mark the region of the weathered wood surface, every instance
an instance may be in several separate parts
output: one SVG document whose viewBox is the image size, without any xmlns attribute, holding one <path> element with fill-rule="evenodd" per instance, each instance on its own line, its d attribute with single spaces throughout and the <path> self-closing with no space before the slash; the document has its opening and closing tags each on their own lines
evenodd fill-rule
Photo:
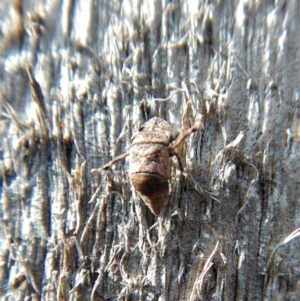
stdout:
<svg viewBox="0 0 300 301">
<path fill-rule="evenodd" d="M 297 236 L 300 225 L 300 159 L 299 84 L 300 30 L 298 1 L 165 1 L 101 1 L 75 0 L 39 2 L 38 1 L 1 1 L 0 69 L 1 115 L 0 137 L 1 165 L 0 291 L 2 300 L 153 300 L 300 300 L 299 240 Z M 182 128 L 189 128 L 199 112 L 204 118 L 204 129 L 191 135 L 181 150 L 186 171 L 181 174 L 175 159 L 173 163 L 170 199 L 160 215 L 155 218 L 131 187 L 128 176 L 128 161 L 121 161 L 104 174 L 90 172 L 129 149 L 131 135 L 144 122 L 157 115 L 169 122 L 175 134 Z"/>
</svg>

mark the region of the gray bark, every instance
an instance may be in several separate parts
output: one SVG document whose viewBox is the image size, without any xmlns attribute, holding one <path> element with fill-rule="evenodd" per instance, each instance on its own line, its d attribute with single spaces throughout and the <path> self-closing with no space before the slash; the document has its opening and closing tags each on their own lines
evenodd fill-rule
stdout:
<svg viewBox="0 0 300 301">
<path fill-rule="evenodd" d="M 299 84 L 300 30 L 298 1 L 162 1 L 114 1 L 54 0 L 43 3 L 15 0 L 2 2 L 0 6 L 1 21 L 0 66 L 1 117 L 0 136 L 1 164 L 0 243 L 0 295 L 3 300 L 216 300 L 300 300 L 299 240 L 300 226 Z M 203 118 L 203 128 L 187 138 L 181 150 L 185 172 L 180 171 L 177 161 L 172 159 L 171 193 L 167 204 L 158 217 L 153 215 L 130 184 L 128 173 L 128 159 L 118 162 L 106 172 L 91 172 L 130 149 L 130 137 L 144 122 L 157 115 L 169 122 L 175 135 L 192 126 L 199 113 Z"/>
</svg>

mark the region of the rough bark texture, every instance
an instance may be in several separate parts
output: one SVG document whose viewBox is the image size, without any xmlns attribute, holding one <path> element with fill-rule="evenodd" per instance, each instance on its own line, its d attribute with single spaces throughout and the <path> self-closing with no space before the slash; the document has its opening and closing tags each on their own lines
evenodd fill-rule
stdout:
<svg viewBox="0 0 300 301">
<path fill-rule="evenodd" d="M 1 118 L 0 131 L 1 167 L 0 286 L 2 300 L 133 300 L 300 300 L 300 239 L 296 237 L 300 232 L 300 154 L 299 71 L 300 43 L 299 1 L 259 1 L 249 0 L 223 1 L 179 0 L 171 2 L 155 0 L 93 1 L 86 0 L 2 1 L 0 5 L 0 66 Z M 175 135 L 191 126 L 199 112 L 203 116 L 204 128 L 190 136 L 180 150 L 186 171 L 181 173 L 176 160 L 172 160 L 171 195 L 159 217 L 153 215 L 134 191 L 129 181 L 127 160 L 120 161 L 105 173 L 91 172 L 129 149 L 131 134 L 154 115 L 169 121 Z"/>
</svg>

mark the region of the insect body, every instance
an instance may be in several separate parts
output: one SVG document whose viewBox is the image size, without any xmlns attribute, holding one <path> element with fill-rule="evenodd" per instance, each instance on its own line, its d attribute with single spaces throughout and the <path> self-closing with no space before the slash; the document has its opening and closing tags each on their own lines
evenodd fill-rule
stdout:
<svg viewBox="0 0 300 301">
<path fill-rule="evenodd" d="M 132 138 L 132 144 L 129 155 L 130 159 L 129 174 L 131 182 L 134 187 L 146 204 L 155 215 L 159 214 L 167 201 L 169 193 L 169 181 L 171 170 L 169 148 L 170 143 L 173 139 L 172 131 L 170 126 L 167 122 L 160 118 L 155 117 L 145 123 L 140 132 L 136 133 Z"/>
<path fill-rule="evenodd" d="M 176 152 L 175 149 L 183 140 L 193 132 L 199 129 L 201 124 L 200 120 L 194 124 L 192 128 L 180 135 L 178 139 L 172 144 L 173 139 L 172 130 L 169 124 L 161 118 L 155 117 L 144 124 L 137 133 L 134 134 L 131 139 L 132 144 L 129 152 L 117 157 L 101 168 L 101 170 L 106 170 L 115 163 L 129 155 L 129 174 L 130 180 L 135 189 L 155 216 L 160 213 L 168 199 L 169 191 L 169 181 L 171 174 L 171 168 L 170 157 L 176 155 L 182 169 L 181 159 Z"/>
</svg>

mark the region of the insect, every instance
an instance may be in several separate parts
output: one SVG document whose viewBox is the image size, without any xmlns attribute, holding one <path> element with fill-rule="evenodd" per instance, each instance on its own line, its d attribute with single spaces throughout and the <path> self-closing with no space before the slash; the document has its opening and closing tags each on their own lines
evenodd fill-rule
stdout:
<svg viewBox="0 0 300 301">
<path fill-rule="evenodd" d="M 175 155 L 177 157 L 181 170 L 183 169 L 180 157 L 176 151 L 176 148 L 181 142 L 195 131 L 199 130 L 201 126 L 201 120 L 197 118 L 193 127 L 183 133 L 174 141 L 171 127 L 168 122 L 158 117 L 154 117 L 140 127 L 138 132 L 134 133 L 131 139 L 131 146 L 129 151 L 115 158 L 107 164 L 101 167 L 100 170 L 108 170 L 112 165 L 128 156 L 129 156 L 129 174 L 130 180 L 136 191 L 143 200 L 155 216 L 159 214 L 168 200 L 169 190 L 169 182 L 171 174 L 171 166 L 170 157 Z"/>
</svg>

